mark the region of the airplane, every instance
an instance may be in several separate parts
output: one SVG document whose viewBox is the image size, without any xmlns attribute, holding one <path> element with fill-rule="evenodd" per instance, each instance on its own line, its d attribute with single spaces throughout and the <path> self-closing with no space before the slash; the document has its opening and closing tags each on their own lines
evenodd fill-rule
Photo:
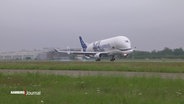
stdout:
<svg viewBox="0 0 184 104">
<path fill-rule="evenodd" d="M 109 57 L 109 56 L 111 57 L 110 61 L 115 61 L 115 56 L 122 56 L 127 57 L 128 55 L 129 54 L 133 52 L 133 49 L 131 47 L 131 43 L 129 39 L 125 36 L 118 36 L 106 39 L 93 42 L 89 44 L 83 41 L 82 37 L 80 35 L 79 38 L 82 49 L 81 51 L 60 51 L 56 49 L 55 50 L 55 51 L 63 53 L 78 55 L 84 55 L 86 59 L 87 58 L 91 58 L 92 57 L 96 59 L 96 61 L 100 61 L 102 57 Z"/>
</svg>

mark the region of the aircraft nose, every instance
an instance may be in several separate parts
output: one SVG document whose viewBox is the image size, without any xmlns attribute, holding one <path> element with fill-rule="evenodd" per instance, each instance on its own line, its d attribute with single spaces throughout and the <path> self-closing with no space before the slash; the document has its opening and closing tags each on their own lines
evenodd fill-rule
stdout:
<svg viewBox="0 0 184 104">
<path fill-rule="evenodd" d="M 130 41 L 125 41 L 125 47 L 128 48 L 126 49 L 131 48 L 131 44 Z"/>
</svg>

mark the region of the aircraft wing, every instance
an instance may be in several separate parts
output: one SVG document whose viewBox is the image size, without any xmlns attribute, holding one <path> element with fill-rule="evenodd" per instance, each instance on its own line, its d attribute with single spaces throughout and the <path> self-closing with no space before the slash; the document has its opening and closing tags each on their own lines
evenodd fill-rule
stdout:
<svg viewBox="0 0 184 104">
<path fill-rule="evenodd" d="M 89 52 L 77 51 L 73 51 L 67 50 L 65 51 L 61 50 L 63 51 L 55 49 L 55 52 L 62 53 L 70 55 L 83 55 L 87 58 L 96 58 L 96 61 L 100 61 L 101 59 L 101 57 L 105 57 L 109 56 L 113 57 L 111 59 L 111 61 L 114 61 L 116 59 L 114 58 L 116 54 L 118 57 L 118 55 L 122 56 L 122 55 L 126 57 L 128 55 L 129 51 L 132 51 L 132 49 L 130 50 L 124 50 L 124 55 L 121 50 L 117 50 L 117 49 L 111 51 L 99 52 Z"/>
<path fill-rule="evenodd" d="M 62 51 L 55 49 L 56 52 L 68 54 L 78 55 L 82 55 L 91 56 L 99 55 L 103 54 L 104 55 L 108 54 L 108 52 L 90 52 L 76 51 Z"/>
</svg>

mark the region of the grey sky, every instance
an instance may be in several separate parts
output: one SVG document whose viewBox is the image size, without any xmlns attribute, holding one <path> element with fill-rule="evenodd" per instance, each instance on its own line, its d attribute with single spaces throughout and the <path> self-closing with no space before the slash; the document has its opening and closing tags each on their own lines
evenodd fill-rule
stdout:
<svg viewBox="0 0 184 104">
<path fill-rule="evenodd" d="M 137 46 L 137 49 L 142 50 L 159 50 L 165 47 L 174 48 L 184 47 L 184 12 L 183 14 L 184 6 L 184 0 L 0 0 L 0 51 L 18 50 L 25 49 L 41 49 L 45 47 L 55 47 L 66 48 L 68 45 L 72 48 L 76 48 L 80 47 L 78 36 L 82 35 L 85 41 L 90 42 L 97 40 L 111 37 L 119 35 L 124 35 L 130 38 L 133 47 Z"/>
</svg>

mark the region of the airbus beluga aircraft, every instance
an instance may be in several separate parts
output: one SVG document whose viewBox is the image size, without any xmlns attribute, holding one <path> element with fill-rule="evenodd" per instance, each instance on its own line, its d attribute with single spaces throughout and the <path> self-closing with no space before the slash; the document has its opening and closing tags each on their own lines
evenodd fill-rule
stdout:
<svg viewBox="0 0 184 104">
<path fill-rule="evenodd" d="M 84 55 L 84 56 L 88 58 L 92 57 L 96 58 L 96 61 L 100 61 L 102 57 L 110 56 L 111 57 L 110 61 L 114 61 L 115 60 L 115 56 L 125 56 L 125 57 L 129 54 L 133 52 L 133 49 L 131 47 L 131 43 L 129 39 L 127 37 L 123 36 L 118 36 L 106 39 L 93 42 L 89 44 L 83 41 L 82 37 L 80 35 L 79 37 L 80 43 L 82 47 L 82 51 L 75 51 L 67 52 L 68 54 Z M 67 53 L 65 52 L 67 51 L 61 51 L 55 50 L 58 52 Z"/>
</svg>

